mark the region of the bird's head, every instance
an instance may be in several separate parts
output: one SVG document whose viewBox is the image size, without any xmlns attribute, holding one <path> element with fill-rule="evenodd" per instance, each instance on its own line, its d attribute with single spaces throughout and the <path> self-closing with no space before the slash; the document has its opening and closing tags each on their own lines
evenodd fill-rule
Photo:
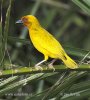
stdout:
<svg viewBox="0 0 90 100">
<path fill-rule="evenodd" d="M 22 24 L 28 28 L 35 27 L 39 26 L 39 23 L 36 17 L 32 15 L 25 15 L 27 16 L 23 16 L 20 20 L 16 21 L 16 23 L 24 23 Z"/>
</svg>

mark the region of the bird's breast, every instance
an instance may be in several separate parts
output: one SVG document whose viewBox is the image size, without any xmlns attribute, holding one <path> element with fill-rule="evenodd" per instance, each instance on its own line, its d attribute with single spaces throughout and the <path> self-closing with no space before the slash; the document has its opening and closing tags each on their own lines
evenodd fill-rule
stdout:
<svg viewBox="0 0 90 100">
<path fill-rule="evenodd" d="M 42 41 L 43 41 L 44 37 L 36 32 L 37 31 L 30 31 L 29 34 L 31 40 L 35 48 L 40 52 L 44 54 L 48 55 L 48 52 L 45 48 L 44 49 L 42 45 L 44 45 Z"/>
</svg>

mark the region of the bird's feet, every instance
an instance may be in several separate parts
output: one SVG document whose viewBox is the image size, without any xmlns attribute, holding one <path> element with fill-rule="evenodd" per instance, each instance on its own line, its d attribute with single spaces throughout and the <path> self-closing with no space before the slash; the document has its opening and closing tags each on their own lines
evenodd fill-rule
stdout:
<svg viewBox="0 0 90 100">
<path fill-rule="evenodd" d="M 48 65 L 49 69 L 53 69 L 53 73 L 55 70 L 55 68 L 54 68 L 52 63 L 51 63 L 49 64 Z"/>
<path fill-rule="evenodd" d="M 35 69 L 38 70 L 43 71 L 43 68 L 40 66 L 35 65 Z"/>
</svg>

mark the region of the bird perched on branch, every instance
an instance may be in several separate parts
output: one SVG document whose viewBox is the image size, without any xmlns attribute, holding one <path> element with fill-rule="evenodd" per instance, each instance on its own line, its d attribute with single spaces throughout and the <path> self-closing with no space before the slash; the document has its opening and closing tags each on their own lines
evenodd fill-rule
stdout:
<svg viewBox="0 0 90 100">
<path fill-rule="evenodd" d="M 77 63 L 68 56 L 61 45 L 54 37 L 55 36 L 53 36 L 46 30 L 41 26 L 38 20 L 35 16 L 31 15 L 25 15 L 27 16 L 23 16 L 21 19 L 16 22 L 17 23 L 23 23 L 23 25 L 27 27 L 29 31 L 29 35 L 32 42 L 35 48 L 44 55 L 44 60 L 43 60 L 35 65 L 35 68 L 38 69 L 42 70 L 42 67 L 40 66 L 43 62 L 47 61 L 49 57 L 54 58 L 54 60 L 52 60 L 52 61 L 49 65 L 49 67 L 54 69 L 53 64 L 56 60 L 57 59 L 61 59 L 68 68 L 73 69 L 78 68 L 78 67 Z"/>
</svg>

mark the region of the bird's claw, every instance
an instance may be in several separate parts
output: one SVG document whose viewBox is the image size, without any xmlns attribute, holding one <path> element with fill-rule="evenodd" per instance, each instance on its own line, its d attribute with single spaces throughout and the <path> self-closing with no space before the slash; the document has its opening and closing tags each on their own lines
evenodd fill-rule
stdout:
<svg viewBox="0 0 90 100">
<path fill-rule="evenodd" d="M 50 64 L 48 65 L 49 69 L 53 69 L 53 73 L 55 70 L 55 69 L 52 64 Z"/>
<path fill-rule="evenodd" d="M 35 69 L 38 70 L 43 71 L 43 68 L 40 66 L 35 66 Z"/>
</svg>

